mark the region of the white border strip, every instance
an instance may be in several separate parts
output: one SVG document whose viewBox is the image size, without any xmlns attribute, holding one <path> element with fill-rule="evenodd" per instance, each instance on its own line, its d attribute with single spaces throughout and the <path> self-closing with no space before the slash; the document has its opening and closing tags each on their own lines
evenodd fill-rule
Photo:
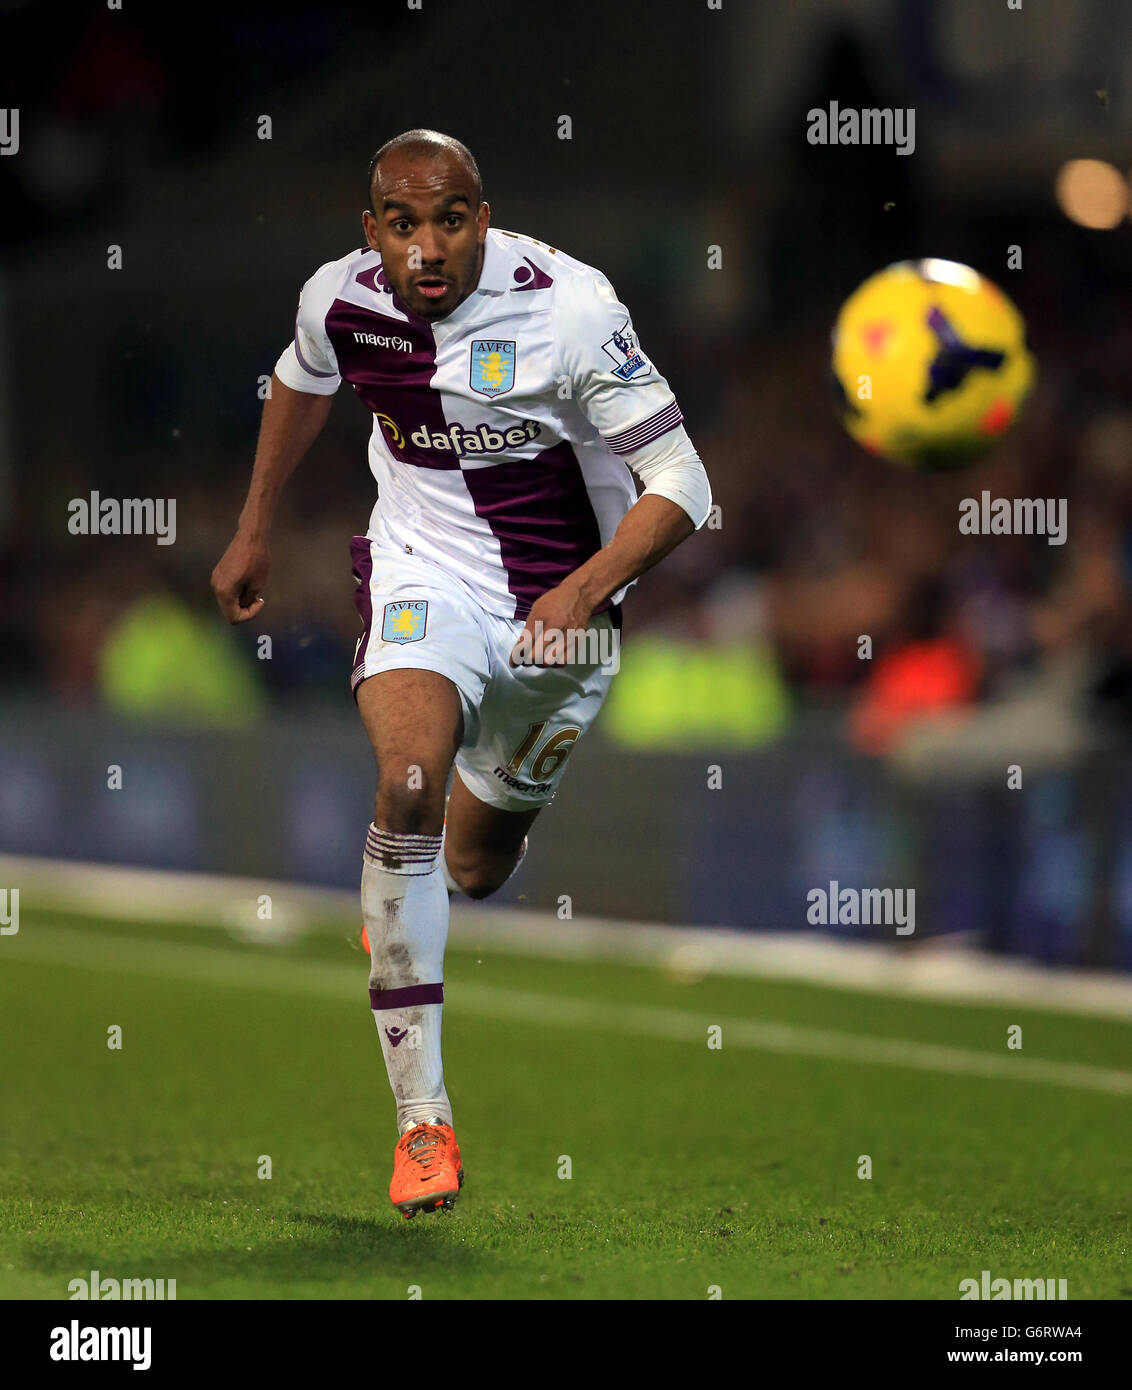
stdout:
<svg viewBox="0 0 1132 1390">
<path fill-rule="evenodd" d="M 693 980 L 714 974 L 790 980 L 853 990 L 976 1005 L 1014 1003 L 1028 1008 L 1132 1020 L 1132 979 L 1122 974 L 1039 966 L 1023 960 L 991 957 L 954 936 L 890 944 L 836 940 L 809 932 L 773 933 L 621 922 L 584 917 L 562 922 L 549 912 L 486 908 L 454 901 L 450 938 L 456 946 L 563 960 L 604 960 L 661 967 L 679 978 Z M 355 893 L 249 878 L 182 873 L 0 855 L 0 887 L 21 889 L 21 914 L 39 909 L 179 925 L 221 925 L 263 941 L 282 940 L 318 922 L 357 922 L 360 904 Z M 257 902 L 264 893 L 272 896 L 272 922 L 258 922 Z"/>
<path fill-rule="evenodd" d="M 895 1037 L 884 1037 L 725 1016 L 691 1014 L 681 1010 L 462 982 L 450 990 L 444 1008 L 514 1024 L 519 1020 L 540 1026 L 663 1039 L 702 1049 L 711 1028 L 720 1028 L 724 1046 L 821 1059 L 843 1066 L 849 1062 L 1027 1083 L 1044 1084 L 1132 1097 L 1132 1072 L 1006 1053 L 989 1053 Z M 368 971 L 363 957 L 354 965 L 303 961 L 272 953 L 267 959 L 214 946 L 154 940 L 131 940 L 79 929 L 46 926 L 26 939 L 19 934 L 12 957 L 58 969 L 123 973 L 220 988 L 263 990 L 353 1001 L 359 1012 L 368 1006 L 365 987 Z"/>
</svg>

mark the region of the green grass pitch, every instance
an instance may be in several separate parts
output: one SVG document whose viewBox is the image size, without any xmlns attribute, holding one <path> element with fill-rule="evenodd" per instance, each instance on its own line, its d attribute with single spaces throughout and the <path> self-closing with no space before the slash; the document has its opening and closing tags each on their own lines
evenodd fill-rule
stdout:
<svg viewBox="0 0 1132 1390">
<path fill-rule="evenodd" d="M 710 976 L 690 981 L 654 968 L 449 950 L 445 1020 L 446 1075 L 468 1179 L 455 1213 L 404 1220 L 388 1203 L 394 1112 L 366 994 L 366 963 L 349 923 L 283 947 L 252 946 L 215 927 L 170 928 L 24 912 L 19 935 L 0 941 L 3 1142 L 0 1148 L 0 1297 L 60 1299 L 94 1268 L 105 1277 L 177 1279 L 177 1299 L 427 1298 L 706 1299 L 714 1287 L 727 1299 L 956 1299 L 963 1277 L 1066 1278 L 1070 1299 L 1130 1297 L 1127 1156 L 1132 1150 L 1132 1094 L 1041 1072 L 1042 1063 L 1067 1063 L 1111 1077 L 1132 1059 L 1132 1024 L 1001 1006 L 953 1006 L 791 983 Z M 1022 1026 L 1023 1050 L 1007 1051 L 1008 1026 Z M 121 1050 L 106 1047 L 111 1025 L 122 1028 Z M 859 1156 L 871 1158 L 872 1178 L 858 1178 Z M 272 1178 L 258 1178 L 261 1154 L 271 1157 Z M 722 1047 L 707 1046 L 711 1024 L 721 1027 Z M 888 1060 L 858 1052 L 863 1037 Z"/>
</svg>

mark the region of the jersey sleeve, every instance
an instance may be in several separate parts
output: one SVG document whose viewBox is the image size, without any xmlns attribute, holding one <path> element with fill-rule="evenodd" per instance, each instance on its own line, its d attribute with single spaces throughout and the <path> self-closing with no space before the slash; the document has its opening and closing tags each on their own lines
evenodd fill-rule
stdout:
<svg viewBox="0 0 1132 1390">
<path fill-rule="evenodd" d="M 325 318 L 329 303 L 324 272 L 330 267 L 322 267 L 302 287 L 296 319 L 294 339 L 275 364 L 275 374 L 283 384 L 296 391 L 321 395 L 335 394 L 341 384 L 336 357 L 325 328 Z"/>
<path fill-rule="evenodd" d="M 628 309 L 619 301 L 609 280 L 596 271 L 570 290 L 558 312 L 557 330 L 559 359 L 581 411 L 616 454 L 628 456 L 681 425 L 683 416 L 670 387 L 643 351 L 637 339 Z"/>
<path fill-rule="evenodd" d="M 683 426 L 678 426 L 659 439 L 637 451 L 626 461 L 644 484 L 644 493 L 662 496 L 683 508 L 698 531 L 703 526 L 711 513 L 712 501 L 710 485 L 705 468 Z"/>
</svg>

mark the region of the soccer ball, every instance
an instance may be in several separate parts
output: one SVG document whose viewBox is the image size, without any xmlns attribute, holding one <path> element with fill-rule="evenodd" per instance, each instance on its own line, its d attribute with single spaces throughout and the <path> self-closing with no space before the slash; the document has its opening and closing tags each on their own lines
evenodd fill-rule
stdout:
<svg viewBox="0 0 1132 1390">
<path fill-rule="evenodd" d="M 923 259 L 893 264 L 866 280 L 843 305 L 833 330 L 833 372 L 843 424 L 868 451 L 910 468 L 929 471 L 961 467 L 992 446 L 1011 425 L 1034 380 L 1034 361 L 1026 346 L 1025 323 L 1015 306 L 995 285 L 968 266 L 947 260 Z"/>
</svg>

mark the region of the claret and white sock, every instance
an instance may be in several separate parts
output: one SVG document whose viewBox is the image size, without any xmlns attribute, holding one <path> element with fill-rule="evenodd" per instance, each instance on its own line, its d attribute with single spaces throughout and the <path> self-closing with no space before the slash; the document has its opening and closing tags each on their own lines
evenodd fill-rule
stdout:
<svg viewBox="0 0 1132 1390">
<path fill-rule="evenodd" d="M 393 832 L 371 824 L 366 840 L 361 883 L 362 914 L 371 948 L 370 1000 L 397 1109 L 398 1132 L 436 1116 L 451 1126 L 452 1114 L 444 1084 L 441 1054 L 441 1017 L 443 998 L 443 961 L 449 926 L 449 897 L 439 861 L 443 836 Z"/>
</svg>

